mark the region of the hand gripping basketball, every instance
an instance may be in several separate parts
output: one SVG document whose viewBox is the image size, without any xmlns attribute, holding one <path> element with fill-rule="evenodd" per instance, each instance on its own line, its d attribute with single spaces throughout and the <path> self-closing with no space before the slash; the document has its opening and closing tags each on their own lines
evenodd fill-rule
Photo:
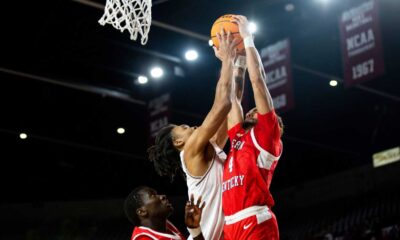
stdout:
<svg viewBox="0 0 400 240">
<path fill-rule="evenodd" d="M 240 50 L 244 49 L 243 39 L 240 35 L 239 30 L 237 23 L 233 22 L 234 18 L 232 18 L 236 15 L 228 14 L 222 16 L 215 21 L 211 29 L 211 39 L 213 43 L 213 47 L 214 45 L 218 50 L 220 44 L 217 37 L 217 33 L 218 33 L 223 29 L 227 32 L 231 32 L 232 37 L 236 39 L 238 39 L 238 41 L 235 47 L 240 51 Z"/>
<path fill-rule="evenodd" d="M 233 15 L 232 18 L 231 22 L 232 22 L 238 25 L 240 36 L 244 39 L 247 37 L 251 37 L 252 35 L 250 31 L 249 24 L 249 23 L 246 17 L 241 15 Z"/>
</svg>

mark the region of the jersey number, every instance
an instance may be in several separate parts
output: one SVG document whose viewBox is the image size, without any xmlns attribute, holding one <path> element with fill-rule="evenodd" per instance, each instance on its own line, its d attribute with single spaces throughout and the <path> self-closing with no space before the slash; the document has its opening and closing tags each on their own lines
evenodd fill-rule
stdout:
<svg viewBox="0 0 400 240">
<path fill-rule="evenodd" d="M 233 157 L 231 157 L 229 161 L 229 166 L 228 164 L 229 168 L 229 172 L 232 172 L 233 168 Z"/>
</svg>

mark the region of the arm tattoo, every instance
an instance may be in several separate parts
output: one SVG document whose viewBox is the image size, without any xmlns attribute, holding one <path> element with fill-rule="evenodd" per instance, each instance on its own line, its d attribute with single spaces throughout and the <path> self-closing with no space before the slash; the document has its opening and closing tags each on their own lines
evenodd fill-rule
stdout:
<svg viewBox="0 0 400 240">
<path fill-rule="evenodd" d="M 244 81 L 245 70 L 241 69 L 238 69 L 237 72 L 234 77 L 235 83 L 235 91 L 236 97 L 240 100 L 241 100 L 243 95 Z"/>
<path fill-rule="evenodd" d="M 239 76 L 235 76 L 235 85 L 236 89 L 235 90 L 236 96 L 240 99 L 243 93 L 243 77 Z"/>
</svg>

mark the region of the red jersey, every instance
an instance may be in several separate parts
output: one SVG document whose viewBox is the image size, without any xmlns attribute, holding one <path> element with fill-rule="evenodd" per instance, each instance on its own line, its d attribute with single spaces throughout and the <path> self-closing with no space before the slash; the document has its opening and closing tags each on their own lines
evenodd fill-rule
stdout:
<svg viewBox="0 0 400 240">
<path fill-rule="evenodd" d="M 164 233 L 158 232 L 149 228 L 141 226 L 135 227 L 135 228 L 132 235 L 131 240 L 187 240 L 171 222 L 167 221 L 167 233 Z"/>
<path fill-rule="evenodd" d="M 263 115 L 258 114 L 258 122 L 252 129 L 247 131 L 243 129 L 240 123 L 231 128 L 228 133 L 231 143 L 231 148 L 227 160 L 224 165 L 222 192 L 223 192 L 223 209 L 225 216 L 232 215 L 241 210 L 254 206 L 267 206 L 270 208 L 274 205 L 274 201 L 269 189 L 275 168 L 278 160 L 282 152 L 282 144 L 280 140 L 280 130 L 277 117 L 274 110 Z"/>
</svg>

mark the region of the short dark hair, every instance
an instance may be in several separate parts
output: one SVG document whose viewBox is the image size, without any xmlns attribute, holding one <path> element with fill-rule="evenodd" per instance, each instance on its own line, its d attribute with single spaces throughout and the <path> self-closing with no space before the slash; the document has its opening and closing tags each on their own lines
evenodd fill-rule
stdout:
<svg viewBox="0 0 400 240">
<path fill-rule="evenodd" d="M 172 129 L 176 126 L 172 125 L 168 125 L 160 130 L 157 134 L 154 145 L 147 149 L 149 161 L 153 162 L 156 172 L 161 176 L 165 176 L 170 177 L 172 183 L 178 169 L 180 169 L 181 165 L 179 151 L 173 144 Z"/>
<path fill-rule="evenodd" d="M 129 194 L 125 200 L 124 205 L 124 211 L 126 216 L 131 223 L 135 226 L 139 226 L 140 224 L 140 219 L 135 211 L 139 208 L 143 206 L 143 204 L 140 193 L 139 192 L 148 187 L 142 186 L 136 188 Z"/>
</svg>

